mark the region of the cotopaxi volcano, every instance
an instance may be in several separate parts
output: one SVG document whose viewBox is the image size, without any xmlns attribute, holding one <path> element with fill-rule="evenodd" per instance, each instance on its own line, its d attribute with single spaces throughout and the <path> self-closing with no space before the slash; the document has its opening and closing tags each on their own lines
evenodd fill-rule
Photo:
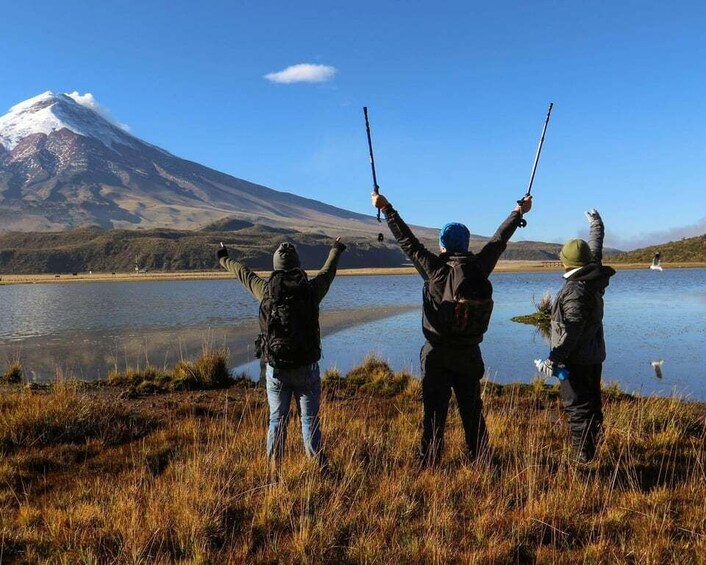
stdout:
<svg viewBox="0 0 706 565">
<path fill-rule="evenodd" d="M 98 112 L 95 104 L 87 103 L 85 95 L 46 92 L 14 106 L 0 118 L 0 231 L 50 231 L 89 225 L 111 228 L 150 228 L 197 229 L 228 216 L 257 224 L 301 231 L 321 231 L 334 235 L 369 235 L 379 230 L 374 218 L 252 183 L 175 156 L 136 137 Z"/>
</svg>

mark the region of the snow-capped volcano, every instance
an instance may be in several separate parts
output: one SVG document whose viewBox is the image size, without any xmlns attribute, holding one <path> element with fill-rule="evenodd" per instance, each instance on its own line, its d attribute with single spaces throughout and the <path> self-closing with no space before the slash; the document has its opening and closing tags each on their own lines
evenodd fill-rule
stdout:
<svg viewBox="0 0 706 565">
<path fill-rule="evenodd" d="M 332 234 L 370 234 L 378 231 L 374 218 L 252 183 L 177 157 L 132 135 L 113 120 L 108 119 L 91 95 L 45 93 L 14 105 L 8 113 L 0 117 L 0 231 L 56 230 L 90 224 L 105 227 L 164 227 L 195 229 L 225 217 L 233 217 L 254 223 L 304 231 L 314 230 Z"/>
<path fill-rule="evenodd" d="M 67 94 L 58 94 L 48 91 L 44 93 L 13 106 L 8 113 L 0 118 L 0 142 L 7 150 L 11 150 L 23 139 L 31 135 L 40 133 L 46 135 L 65 128 L 79 135 L 96 139 L 111 149 L 114 144 L 133 146 L 132 137 L 116 124 L 112 123 L 84 103 L 87 100 L 94 101 L 91 95 L 82 96 L 77 93 Z"/>
</svg>

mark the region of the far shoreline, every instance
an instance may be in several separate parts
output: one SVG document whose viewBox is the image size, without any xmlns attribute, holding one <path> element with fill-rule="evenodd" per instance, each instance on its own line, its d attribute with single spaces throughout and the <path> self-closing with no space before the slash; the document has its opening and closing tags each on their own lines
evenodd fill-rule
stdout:
<svg viewBox="0 0 706 565">
<path fill-rule="evenodd" d="M 120 272 L 112 273 L 104 272 L 90 273 L 86 272 L 50 274 L 0 274 L 0 285 L 31 284 L 55 284 L 83 282 L 135 282 L 160 281 L 205 280 L 232 279 L 233 275 L 223 270 L 213 270 L 211 271 L 167 271 L 139 273 L 131 272 Z M 519 273 L 560 272 L 564 269 L 558 261 L 501 260 L 493 272 Z M 403 267 L 345 268 L 337 270 L 337 276 L 372 276 L 395 275 L 413 275 L 418 273 L 412 265 Z M 706 262 L 678 262 L 676 263 L 661 263 L 664 269 L 706 268 Z M 630 270 L 649 269 L 649 263 L 612 263 L 606 260 L 605 264 L 619 270 Z M 269 277 L 271 271 L 255 271 L 260 276 Z M 318 271 L 308 270 L 309 275 L 315 275 Z"/>
</svg>

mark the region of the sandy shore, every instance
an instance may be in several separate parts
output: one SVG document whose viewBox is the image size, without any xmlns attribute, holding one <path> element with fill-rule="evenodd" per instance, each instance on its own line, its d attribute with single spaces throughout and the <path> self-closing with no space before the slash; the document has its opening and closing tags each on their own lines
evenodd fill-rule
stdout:
<svg viewBox="0 0 706 565">
<path fill-rule="evenodd" d="M 205 271 L 126 273 L 92 273 L 62 274 L 0 274 L 0 285 L 20 284 L 90 282 L 129 282 L 180 280 L 201 280 L 224 279 L 233 278 L 230 274 L 224 271 Z M 558 261 L 504 261 L 500 260 L 494 272 L 528 272 L 561 271 L 562 267 Z M 396 268 L 372 268 L 338 269 L 338 276 L 403 275 L 416 274 L 416 270 L 412 267 L 400 267 Z M 663 263 L 664 269 L 687 268 L 706 268 L 706 262 L 698 263 Z M 609 261 L 605 263 L 619 270 L 628 269 L 647 269 L 648 265 L 643 263 L 631 264 L 611 264 Z M 257 271 L 260 276 L 267 277 L 270 273 L 266 271 Z M 315 275 L 317 271 L 309 271 L 309 275 Z"/>
</svg>

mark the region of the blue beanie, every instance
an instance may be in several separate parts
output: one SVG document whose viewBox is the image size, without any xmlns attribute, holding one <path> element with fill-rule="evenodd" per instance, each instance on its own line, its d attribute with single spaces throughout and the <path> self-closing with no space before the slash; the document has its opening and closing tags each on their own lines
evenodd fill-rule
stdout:
<svg viewBox="0 0 706 565">
<path fill-rule="evenodd" d="M 439 237 L 439 243 L 448 253 L 464 253 L 468 251 L 470 237 L 470 233 L 468 229 L 465 225 L 458 223 L 448 223 L 440 230 Z"/>
</svg>

